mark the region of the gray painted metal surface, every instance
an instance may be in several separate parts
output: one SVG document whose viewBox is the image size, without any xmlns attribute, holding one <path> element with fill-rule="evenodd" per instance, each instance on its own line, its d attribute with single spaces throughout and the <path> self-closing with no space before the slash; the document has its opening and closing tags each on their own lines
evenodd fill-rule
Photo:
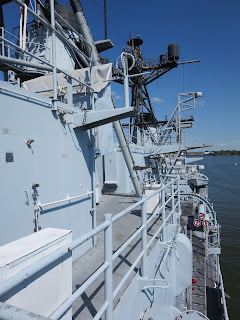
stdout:
<svg viewBox="0 0 240 320">
<path fill-rule="evenodd" d="M 3 320 L 13 320 L 11 319 L 20 320 L 34 320 L 32 319 L 41 320 L 49 320 L 49 318 L 44 317 L 25 310 L 8 305 L 1 302 L 0 303 L 0 318 Z"/>
<path fill-rule="evenodd" d="M 53 113 L 49 106 L 31 100 L 32 96 L 37 97 L 38 95 L 27 92 L 23 89 L 15 90 L 14 86 L 5 84 L 4 88 L 9 89 L 8 94 L 1 94 L 1 103 L 8 107 L 4 109 L 5 117 L 1 122 L 1 133 L 0 138 L 2 147 L 1 156 L 1 175 L 3 180 L 8 181 L 7 185 L 1 184 L 2 204 L 2 209 L 5 214 L 5 225 L 1 224 L 1 244 L 7 243 L 32 233 L 35 226 L 35 216 L 34 212 L 38 202 L 45 203 L 64 199 L 68 196 L 74 197 L 92 190 L 92 166 L 93 148 L 90 133 L 82 130 L 73 130 L 63 122 L 61 116 Z M 52 205 L 47 208 L 41 208 L 38 212 L 38 222 L 41 229 L 49 226 L 73 230 L 74 237 L 81 235 L 84 231 L 92 229 L 92 203 L 90 194 L 84 198 Z M 6 153 L 13 153 L 13 162 L 6 162 Z M 50 99 L 42 98 L 45 103 L 51 104 Z M 34 140 L 30 145 L 26 144 L 29 139 Z M 32 183 L 39 184 L 39 187 L 33 188 Z M 85 251 L 90 247 L 90 243 L 85 245 Z M 15 97 L 19 91 L 23 96 Z M 18 226 L 17 231 L 14 226 L 15 222 Z M 25 214 L 19 216 L 20 211 Z M 50 166 L 49 159 L 52 161 Z"/>
<path fill-rule="evenodd" d="M 189 223 L 184 225 L 184 234 L 178 229 L 182 212 L 180 200 L 185 200 L 189 194 L 187 160 L 183 155 L 186 150 L 210 145 L 186 145 L 182 136 L 183 129 L 191 127 L 192 122 L 181 121 L 181 112 L 195 107 L 195 99 L 199 93 L 185 93 L 178 96 L 178 105 L 165 129 L 147 126 L 143 129 L 129 127 L 128 138 L 118 120 L 128 116 L 134 116 L 134 108 L 129 108 L 128 87 L 128 63 L 124 58 L 125 109 L 116 109 L 112 99 L 109 78 L 102 78 L 99 91 L 94 85 L 92 65 L 100 66 L 98 53 L 81 6 L 75 1 L 71 1 L 78 23 L 80 33 L 54 12 L 54 0 L 50 1 L 51 24 L 18 0 L 13 1 L 42 23 L 34 40 L 34 47 L 42 38 L 46 45 L 43 49 L 43 60 L 38 51 L 36 61 L 45 62 L 41 67 L 44 71 L 53 71 L 52 75 L 47 75 L 35 81 L 35 86 L 48 79 L 47 90 L 40 88 L 38 94 L 0 81 L 0 96 L 3 116 L 0 121 L 0 164 L 2 206 L 1 245 L 48 227 L 71 229 L 73 233 L 73 241 L 70 246 L 63 248 L 64 253 L 73 251 L 73 258 L 82 257 L 74 263 L 74 293 L 52 315 L 52 319 L 59 319 L 74 304 L 75 318 L 88 318 L 112 320 L 137 318 L 142 319 L 159 318 L 169 320 L 181 315 L 185 318 L 199 319 L 202 315 L 188 310 L 191 298 L 192 256 L 191 241 L 187 238 Z M 224 297 L 223 304 L 225 319 L 228 319 L 223 283 L 219 263 L 219 234 L 214 216 L 215 223 L 205 232 L 205 257 L 216 270 L 218 283 Z M 35 72 L 39 75 L 39 66 L 34 63 L 34 48 L 24 47 L 20 38 L 21 53 L 29 51 L 30 60 L 4 55 L 5 51 L 1 51 L 0 61 L 11 64 L 16 72 Z M 26 269 L 31 276 L 63 255 L 63 251 L 56 251 L 51 255 Z M 23 272 L 2 283 L 1 294 L 5 293 L 23 281 L 25 273 Z M 117 193 L 111 197 L 102 196 L 105 202 L 96 215 L 97 191 L 99 187 L 102 191 Z M 192 196 L 205 203 L 213 215 L 213 209 L 208 200 L 206 188 Z M 133 205 L 118 195 L 135 192 L 141 200 Z M 90 68 L 81 70 L 87 75 L 83 81 L 79 79 L 81 72 L 76 77 L 75 63 Z M 149 194 L 152 185 L 159 185 L 160 189 Z M 91 296 L 94 301 L 94 310 L 89 307 Z M 55 14 L 61 23 L 65 23 L 65 30 L 55 19 Z M 18 45 L 12 44 L 11 51 L 16 52 Z M 64 53 L 56 56 L 56 51 L 64 48 Z M 9 308 L 7 317 L 17 310 Z M 67 55 L 67 70 L 60 70 L 65 64 Z M 114 141 L 112 124 L 118 141 Z M 117 199 L 121 199 L 123 205 L 119 208 Z M 34 37 L 34 32 L 29 32 L 29 40 Z M 194 105 L 188 106 L 190 99 L 194 100 Z M 152 197 L 151 206 L 145 202 Z M 59 85 L 60 78 L 64 80 L 64 85 Z M 84 91 L 79 90 L 79 85 L 84 85 Z M 213 241 L 208 241 L 208 234 L 212 236 Z M 83 300 L 83 306 L 79 306 L 79 299 Z M 204 308 L 206 313 L 206 294 Z M 25 312 L 19 310 L 19 316 Z M 181 105 L 188 108 L 182 110 Z M 151 229 L 146 226 L 151 223 Z M 195 207 L 191 213 L 193 217 Z"/>
</svg>

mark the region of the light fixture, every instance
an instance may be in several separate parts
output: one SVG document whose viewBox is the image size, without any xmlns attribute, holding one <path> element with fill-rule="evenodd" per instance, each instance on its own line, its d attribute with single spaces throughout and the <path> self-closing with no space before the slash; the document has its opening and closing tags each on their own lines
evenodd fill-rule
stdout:
<svg viewBox="0 0 240 320">
<path fill-rule="evenodd" d="M 202 97 L 202 92 L 195 92 L 194 95 L 195 98 L 199 98 Z"/>
</svg>

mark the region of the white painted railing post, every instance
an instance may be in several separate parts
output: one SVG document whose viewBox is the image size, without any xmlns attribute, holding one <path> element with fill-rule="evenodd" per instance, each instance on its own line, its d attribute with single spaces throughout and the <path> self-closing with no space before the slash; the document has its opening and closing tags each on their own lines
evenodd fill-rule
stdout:
<svg viewBox="0 0 240 320">
<path fill-rule="evenodd" d="M 73 105 L 73 101 L 72 88 L 72 79 L 68 76 L 65 77 L 67 81 L 67 101 L 68 105 L 72 105 L 71 106 Z"/>
<path fill-rule="evenodd" d="M 52 56 L 53 74 L 53 110 L 57 110 L 57 99 L 58 101 L 57 92 L 57 74 L 56 55 L 56 38 L 55 21 L 54 0 L 51 0 L 50 3 L 51 20 L 52 32 Z"/>
<path fill-rule="evenodd" d="M 125 108 L 129 107 L 129 84 L 128 67 L 128 58 L 127 53 L 123 52 L 121 56 L 121 61 L 123 66 L 124 78 L 124 106 Z"/>
<path fill-rule="evenodd" d="M 143 225 L 145 226 L 141 233 L 142 240 L 141 241 L 141 248 L 144 253 L 142 259 L 142 276 L 145 277 L 146 277 L 147 271 L 146 273 L 147 263 L 146 265 L 147 257 L 147 201 L 146 198 L 142 205 L 141 210 L 141 223 L 142 227 Z M 143 194 L 142 198 L 144 199 L 145 197 Z"/>
<path fill-rule="evenodd" d="M 90 79 L 91 95 L 91 106 L 92 110 L 95 110 L 94 92 L 94 82 L 92 68 L 93 70 L 93 50 L 91 46 L 90 53 L 90 63 L 89 67 Z"/>
<path fill-rule="evenodd" d="M 113 273 L 112 266 L 112 219 L 112 215 L 108 213 L 107 212 L 104 216 L 104 222 L 109 221 L 110 225 L 105 229 L 104 234 L 104 258 L 105 262 L 108 262 L 109 264 L 108 268 L 106 269 L 104 273 L 105 279 L 105 300 L 109 302 L 109 305 L 106 311 L 106 320 L 112 320 L 113 318 L 113 276 L 112 271 Z"/>
<path fill-rule="evenodd" d="M 162 206 L 162 223 L 163 227 L 162 232 L 162 240 L 163 242 L 166 241 L 166 233 L 165 226 L 166 220 L 165 213 L 166 209 L 165 204 L 165 189 L 163 188 L 161 192 Z"/>
<path fill-rule="evenodd" d="M 177 190 L 178 190 L 177 194 L 178 208 L 178 214 L 180 215 L 181 214 L 181 210 L 180 195 L 180 178 L 178 175 L 177 180 Z"/>
<path fill-rule="evenodd" d="M 3 39 L 2 42 L 2 56 L 5 56 L 5 43 Z M 1 32 L 2 30 L 1 35 L 4 39 L 5 38 L 5 34 L 4 27 L 1 27 Z"/>
<path fill-rule="evenodd" d="M 175 207 L 174 191 L 174 181 L 176 180 L 172 180 L 171 189 L 172 201 L 171 199 L 172 214 L 172 223 L 175 224 L 176 222 L 176 211 L 174 207 Z"/>
</svg>

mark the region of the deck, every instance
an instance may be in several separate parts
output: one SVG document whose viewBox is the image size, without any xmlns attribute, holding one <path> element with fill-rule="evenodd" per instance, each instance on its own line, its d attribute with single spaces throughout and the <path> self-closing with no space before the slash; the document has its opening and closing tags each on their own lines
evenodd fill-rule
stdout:
<svg viewBox="0 0 240 320">
<path fill-rule="evenodd" d="M 182 208 L 181 225 L 191 240 L 193 245 L 193 279 L 196 279 L 196 283 L 192 287 L 190 302 L 188 309 L 193 309 L 208 315 L 210 320 L 217 320 L 221 319 L 221 310 L 218 309 L 218 291 L 216 288 L 216 276 L 214 260 L 212 256 L 205 257 L 205 239 L 203 230 L 195 228 L 192 223 L 192 205 L 188 202 L 182 202 Z M 96 236 L 96 245 L 73 263 L 73 291 L 80 287 L 84 281 L 90 277 L 104 262 L 103 231 Z M 73 305 L 73 319 L 90 319 L 94 317 L 104 303 L 104 277 L 102 274 L 81 296 Z M 136 209 L 126 216 L 113 224 L 113 253 L 141 226 L 141 208 L 137 207 Z M 104 194 L 97 208 L 97 225 L 101 224 L 104 220 L 104 213 L 110 213 L 115 215 L 138 201 L 140 199 L 130 195 Z M 115 288 L 129 269 L 141 250 L 140 234 L 123 252 L 114 262 L 113 267 L 113 287 Z M 130 276 L 114 300 L 114 308 L 127 288 L 140 267 L 140 262 Z M 152 220 L 151 224 L 148 229 L 148 242 L 161 224 L 161 219 L 158 215 L 157 218 Z M 166 215 L 171 211 L 170 205 L 166 211 Z M 153 242 L 152 247 L 154 246 L 155 242 Z"/>
<path fill-rule="evenodd" d="M 96 237 L 96 245 L 73 263 L 73 292 L 87 279 L 93 274 L 95 270 L 103 264 L 104 258 L 103 235 L 103 231 Z M 73 319 L 90 319 L 94 317 L 104 302 L 104 278 L 102 274 L 82 295 L 73 305 Z M 127 215 L 113 224 L 113 253 L 141 226 L 141 208 L 137 207 L 133 212 Z M 99 205 L 97 205 L 97 225 L 101 224 L 104 220 L 104 213 L 111 213 L 113 216 L 140 200 L 133 196 L 125 195 L 105 194 L 101 199 Z M 113 263 L 113 286 L 114 289 L 129 269 L 141 251 L 141 247 L 140 234 L 123 252 Z M 157 218 L 152 220 L 148 229 L 148 242 L 161 224 L 161 218 L 158 216 Z M 139 269 L 140 263 L 134 270 L 131 275 L 114 300 L 114 308 L 122 295 Z M 149 252 L 157 240 L 156 238 L 149 250 Z M 170 212 L 167 209 L 166 214 Z"/>
<path fill-rule="evenodd" d="M 203 227 L 197 228 L 193 225 L 193 217 L 192 212 L 193 208 L 190 203 L 183 203 L 182 206 L 184 208 L 182 211 L 181 224 L 183 228 L 187 223 L 187 234 L 191 241 L 193 246 L 193 280 L 197 281 L 192 286 L 192 294 L 190 298 L 190 304 L 189 309 L 196 310 L 208 316 L 209 320 L 218 320 L 222 319 L 221 315 L 222 310 L 218 308 L 219 304 L 220 293 L 216 286 L 217 279 L 216 278 L 216 270 L 215 261 L 213 255 L 206 256 L 205 245 L 205 233 Z"/>
</svg>

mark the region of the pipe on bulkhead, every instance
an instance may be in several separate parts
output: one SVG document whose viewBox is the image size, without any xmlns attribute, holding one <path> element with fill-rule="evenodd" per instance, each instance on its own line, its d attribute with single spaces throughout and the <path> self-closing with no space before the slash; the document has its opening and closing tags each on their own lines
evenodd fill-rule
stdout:
<svg viewBox="0 0 240 320">
<path fill-rule="evenodd" d="M 76 18 L 79 24 L 80 33 L 81 33 L 83 37 L 92 47 L 92 56 L 93 66 L 98 65 L 101 63 L 100 60 L 95 44 L 94 46 L 94 41 L 90 30 L 88 25 L 80 3 L 78 0 L 70 0 L 70 2 Z"/>
<path fill-rule="evenodd" d="M 118 139 L 120 147 L 124 157 L 130 176 L 131 179 L 133 183 L 137 196 L 140 197 L 142 196 L 142 187 L 138 175 L 137 177 L 137 173 L 134 169 L 134 164 L 131 156 L 130 151 L 127 144 L 121 125 L 119 121 L 114 121 L 113 123 L 114 129 Z"/>
<path fill-rule="evenodd" d="M 64 30 L 61 26 L 58 21 L 55 21 L 56 27 L 56 28 L 61 34 L 61 35 L 67 39 L 68 43 L 71 48 L 80 59 L 84 67 L 88 67 L 89 66 L 88 62 L 79 49 L 76 45 L 69 37 L 69 36 Z"/>
<path fill-rule="evenodd" d="M 12 64 L 21 65 L 28 67 L 30 67 L 41 70 L 51 71 L 54 69 L 50 66 L 41 64 L 40 63 L 38 64 L 27 61 L 17 59 L 13 58 L 6 57 L 4 56 L 0 56 L 0 62 Z"/>
</svg>

